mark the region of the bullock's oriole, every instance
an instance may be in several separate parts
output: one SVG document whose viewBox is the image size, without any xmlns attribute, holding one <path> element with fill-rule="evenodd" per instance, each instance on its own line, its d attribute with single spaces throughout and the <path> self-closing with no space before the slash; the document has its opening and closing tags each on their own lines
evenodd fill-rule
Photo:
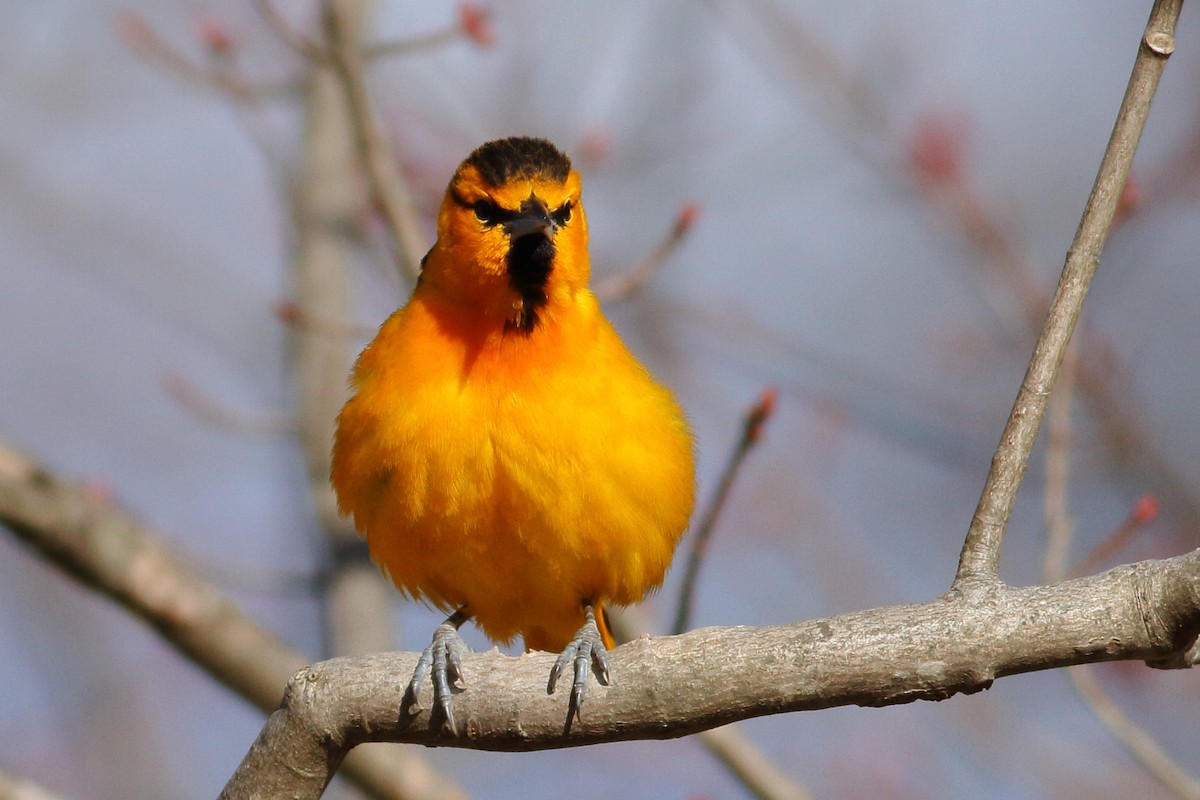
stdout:
<svg viewBox="0 0 1200 800">
<path fill-rule="evenodd" d="M 426 649 L 409 688 L 412 700 L 432 667 L 436 707 L 455 730 L 449 682 L 461 680 L 459 625 L 471 618 L 496 642 L 522 635 L 526 648 L 562 652 L 550 676 L 548 692 L 569 663 L 574 677 L 567 723 L 583 701 L 589 662 L 607 684 L 606 648 L 615 646 L 604 616 L 605 603 L 632 604 L 661 583 L 694 504 L 693 441 L 680 406 L 624 346 L 588 289 L 589 259 L 580 177 L 564 154 L 546 140 L 518 137 L 484 143 L 457 168 L 437 215 L 437 241 L 423 261 L 421 277 L 408 303 L 392 315 L 361 354 L 351 377 L 353 395 L 340 413 L 333 451 L 332 480 L 341 508 L 367 537 L 372 556 L 402 592 L 452 612 Z"/>
</svg>

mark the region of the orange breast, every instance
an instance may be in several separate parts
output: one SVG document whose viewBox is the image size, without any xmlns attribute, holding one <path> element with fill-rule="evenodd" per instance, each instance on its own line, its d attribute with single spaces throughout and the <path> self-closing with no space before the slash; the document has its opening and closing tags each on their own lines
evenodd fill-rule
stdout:
<svg viewBox="0 0 1200 800">
<path fill-rule="evenodd" d="M 367 537 L 373 557 L 402 591 L 448 609 L 466 606 L 489 637 L 505 642 L 520 633 L 530 647 L 559 650 L 581 624 L 581 601 L 634 603 L 661 582 L 694 504 L 692 440 L 680 407 L 633 357 L 601 314 L 590 292 L 579 292 L 530 335 L 480 327 L 454 306 L 419 288 L 412 301 L 389 319 L 360 358 L 354 374 L 355 395 L 343 410 L 334 449 L 333 482 L 341 505 Z"/>
</svg>

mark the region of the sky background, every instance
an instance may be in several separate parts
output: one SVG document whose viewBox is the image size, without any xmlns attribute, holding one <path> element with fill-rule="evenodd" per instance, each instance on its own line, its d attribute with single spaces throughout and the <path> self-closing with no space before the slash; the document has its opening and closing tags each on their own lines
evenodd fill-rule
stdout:
<svg viewBox="0 0 1200 800">
<path fill-rule="evenodd" d="M 687 203 L 700 208 L 695 228 L 663 269 L 637 296 L 605 307 L 631 348 L 676 391 L 698 431 L 700 497 L 709 496 L 747 407 L 767 384 L 780 388 L 779 409 L 736 485 L 705 566 L 694 615 L 695 625 L 767 625 L 932 598 L 947 590 L 985 472 L 1033 343 L 1018 291 L 1042 298 L 1054 286 L 1122 96 L 1150 4 L 1095 0 L 1003 3 L 669 2 L 553 3 L 497 2 L 490 49 L 462 40 L 378 64 L 371 72 L 373 97 L 432 233 L 432 210 L 457 163 L 480 142 L 508 134 L 544 135 L 572 155 L 583 177 L 595 277 L 616 274 L 651 251 Z M 242 73 L 276 85 L 298 75 L 300 63 L 243 1 L 0 2 L 0 383 L 0 438 L 69 477 L 90 481 L 160 532 L 253 616 L 315 659 L 324 654 L 317 593 L 271 589 L 281 576 L 316 575 L 328 556 L 309 500 L 299 448 L 291 437 L 229 429 L 199 418 L 164 388 L 173 375 L 229 409 L 276 415 L 294 407 L 285 331 L 273 310 L 286 297 L 290 229 L 282 186 L 302 147 L 300 99 L 284 92 L 253 113 L 134 54 L 118 34 L 122 14 L 135 13 L 188 59 L 205 59 L 199 31 L 217 24 L 230 33 Z M 75 798 L 215 797 L 257 733 L 263 718 L 119 609 L 76 585 L 7 535 L 0 542 L 0 766 Z M 1079 413 L 1070 490 L 1078 559 L 1118 528 L 1145 493 L 1161 498 L 1161 515 L 1104 566 L 1196 548 L 1195 510 L 1136 454 L 1147 453 L 1190 493 L 1200 488 L 1198 210 L 1200 26 L 1187 8 L 1134 170 L 1141 200 L 1108 245 L 1081 327 L 1108 356 L 1102 371 L 1137 423 L 1136 453 L 1113 454 L 1096 419 Z M 1058 671 L 1004 679 L 978 695 L 884 709 L 838 709 L 753 720 L 741 726 L 777 764 L 820 797 L 1168 797 L 1107 735 Z M 695 741 L 681 739 L 519 755 L 428 750 L 429 759 L 476 797 L 734 798 L 745 794 Z M 1115 700 L 1195 774 L 1196 675 L 1120 664 L 1096 668 Z M 1043 546 L 1041 460 L 1035 458 L 1007 537 L 1001 575 L 1015 585 L 1040 582 Z M 376 326 L 409 292 L 378 249 L 363 248 L 355 324 Z M 378 3 L 369 38 L 387 42 L 441 28 L 456 19 L 451 3 Z M 974 202 L 1025 273 L 1016 283 L 958 220 Z M 420 650 L 439 615 L 398 599 L 397 646 Z M 679 568 L 642 608 L 660 629 L 669 624 L 679 586 Z M 313 3 L 278 3 L 298 28 L 311 25 Z"/>
</svg>

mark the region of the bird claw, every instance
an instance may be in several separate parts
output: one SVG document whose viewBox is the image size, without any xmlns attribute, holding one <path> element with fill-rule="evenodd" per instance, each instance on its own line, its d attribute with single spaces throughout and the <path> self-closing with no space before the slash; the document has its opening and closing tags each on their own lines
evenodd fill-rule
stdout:
<svg viewBox="0 0 1200 800">
<path fill-rule="evenodd" d="M 462 668 L 462 655 L 471 652 L 457 629 L 462 623 L 457 614 L 438 626 L 429 645 L 422 651 L 406 694 L 412 700 L 408 706 L 408 713 L 414 713 L 422 709 L 419 699 L 419 690 L 426 676 L 431 673 L 434 690 L 433 714 L 441 713 L 445 726 L 452 734 L 458 735 L 453 713 L 452 690 L 465 688 L 465 680 Z"/>
<path fill-rule="evenodd" d="M 585 698 L 589 665 L 594 668 L 599 684 L 610 685 L 610 675 L 608 666 L 607 653 L 602 636 L 596 623 L 592 607 L 585 608 L 586 622 L 558 657 L 549 677 L 547 688 L 547 694 L 554 694 L 558 681 L 568 664 L 573 663 L 573 677 L 565 733 L 569 732 L 573 719 L 581 719 L 581 708 Z"/>
</svg>

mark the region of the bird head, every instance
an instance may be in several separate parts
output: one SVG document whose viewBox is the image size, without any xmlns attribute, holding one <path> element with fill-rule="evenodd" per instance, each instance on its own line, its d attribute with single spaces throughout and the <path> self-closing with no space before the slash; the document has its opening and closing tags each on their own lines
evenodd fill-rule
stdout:
<svg viewBox="0 0 1200 800">
<path fill-rule="evenodd" d="M 422 279 L 458 303 L 468 304 L 483 317 L 494 318 L 507 329 L 528 334 L 588 284 L 587 225 L 581 201 L 581 179 L 566 156 L 547 140 L 515 137 L 488 142 L 475 150 L 461 164 L 450 182 L 438 216 L 438 240 L 423 263 Z"/>
</svg>

